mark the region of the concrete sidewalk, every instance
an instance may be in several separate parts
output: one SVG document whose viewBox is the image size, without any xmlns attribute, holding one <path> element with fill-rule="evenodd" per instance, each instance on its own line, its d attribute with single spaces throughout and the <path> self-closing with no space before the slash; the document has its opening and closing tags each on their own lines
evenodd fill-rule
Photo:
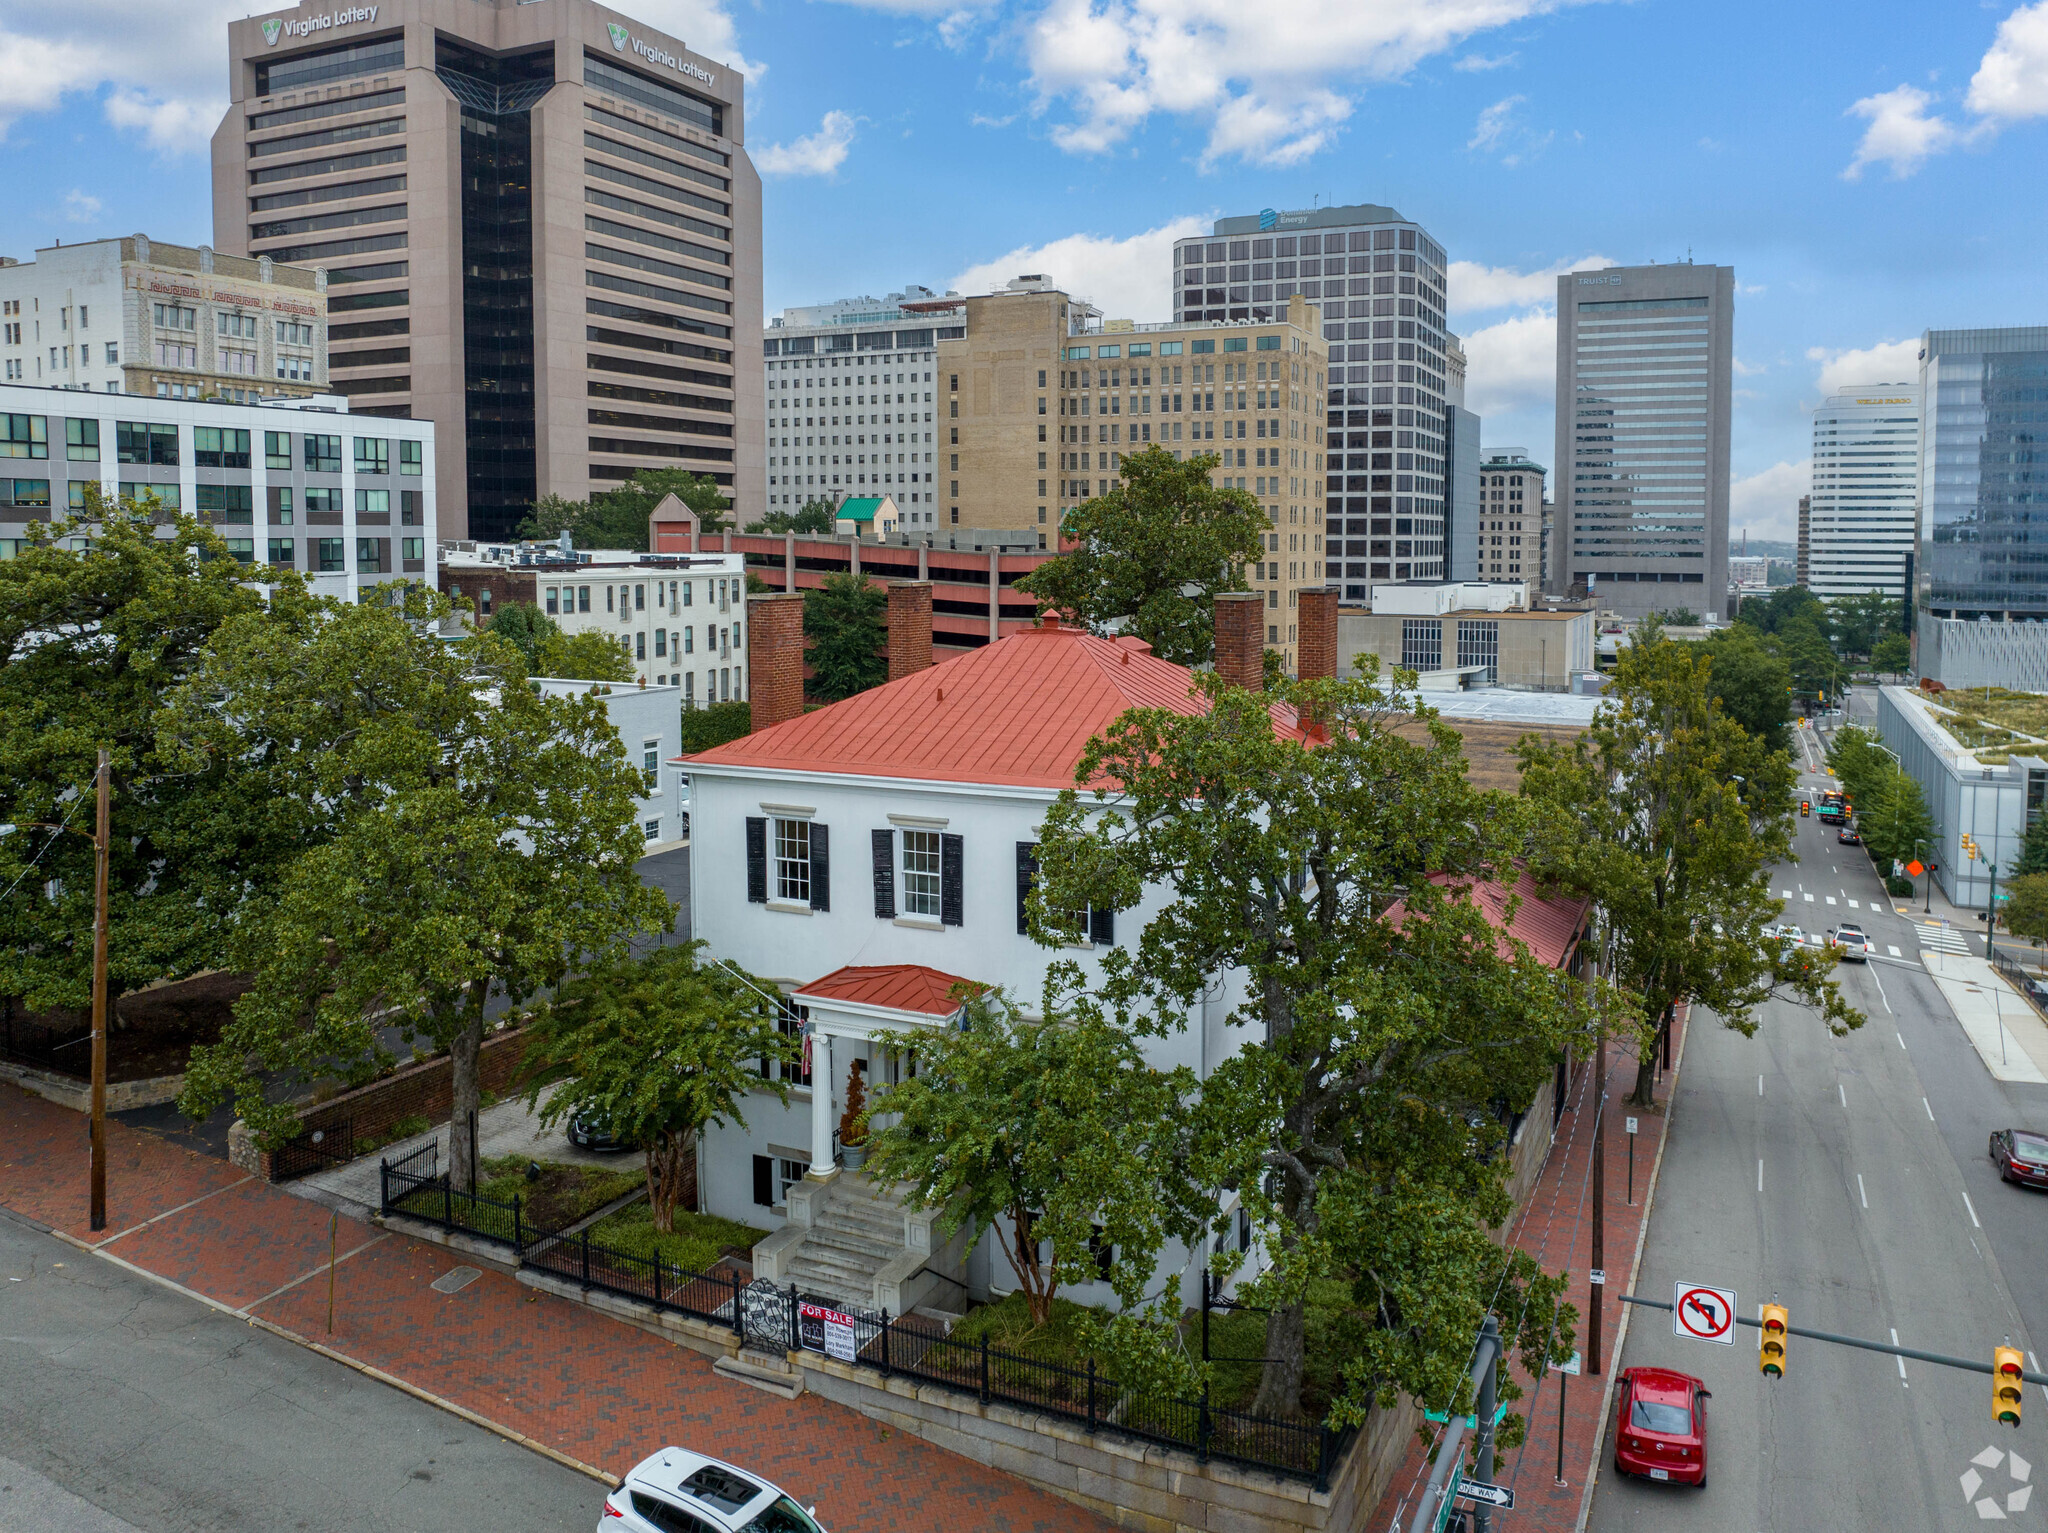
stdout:
<svg viewBox="0 0 2048 1533">
<path fill-rule="evenodd" d="M 1994 1080 L 2048 1085 L 2048 1023 L 1985 959 L 1924 950 L 1921 960 Z"/>
<path fill-rule="evenodd" d="M 88 1164 L 81 1117 L 9 1087 L 0 1087 L 0 1204 L 108 1260 L 388 1382 L 607 1482 L 662 1445 L 678 1444 L 756 1469 L 818 1509 L 834 1533 L 907 1533 L 956 1528 L 1008 1533 L 1103 1533 L 1104 1521 L 1023 1483 L 810 1395 L 786 1401 L 717 1376 L 705 1358 L 583 1306 L 527 1288 L 491 1269 L 448 1295 L 430 1286 L 461 1261 L 442 1247 L 387 1233 L 125 1125 L 109 1123 L 108 1231 L 86 1230 Z M 329 1250 L 335 1253 L 333 1328 L 328 1330 Z M 594 1521 L 602 1487 L 593 1482 L 589 1508 Z"/>
</svg>

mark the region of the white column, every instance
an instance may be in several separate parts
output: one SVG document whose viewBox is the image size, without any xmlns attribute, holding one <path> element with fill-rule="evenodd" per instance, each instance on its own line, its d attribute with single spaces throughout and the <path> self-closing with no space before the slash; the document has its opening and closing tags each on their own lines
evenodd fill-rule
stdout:
<svg viewBox="0 0 2048 1533">
<path fill-rule="evenodd" d="M 811 1175 L 823 1178 L 834 1171 L 833 1151 L 833 1071 L 831 1035 L 816 1030 L 811 1039 L 812 1076 L 812 1152 Z"/>
</svg>

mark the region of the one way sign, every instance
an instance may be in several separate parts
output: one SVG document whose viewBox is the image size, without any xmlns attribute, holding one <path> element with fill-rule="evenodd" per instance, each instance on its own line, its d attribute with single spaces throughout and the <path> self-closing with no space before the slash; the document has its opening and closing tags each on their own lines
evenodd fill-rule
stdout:
<svg viewBox="0 0 2048 1533">
<path fill-rule="evenodd" d="M 1514 1493 L 1511 1487 L 1473 1480 L 1465 1480 L 1459 1485 L 1456 1493 L 1459 1498 L 1482 1503 L 1501 1509 L 1512 1509 L 1514 1504 Z"/>
</svg>

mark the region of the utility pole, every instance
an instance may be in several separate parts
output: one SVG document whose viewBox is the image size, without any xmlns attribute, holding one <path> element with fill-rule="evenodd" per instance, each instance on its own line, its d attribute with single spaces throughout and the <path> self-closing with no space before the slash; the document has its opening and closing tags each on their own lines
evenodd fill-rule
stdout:
<svg viewBox="0 0 2048 1533">
<path fill-rule="evenodd" d="M 95 885 L 96 889 L 93 971 L 93 1008 L 91 1066 L 90 1185 L 90 1229 L 101 1231 L 106 1225 L 106 1149 L 105 1098 L 107 1059 L 108 918 L 110 829 L 110 761 L 107 747 L 99 748 L 96 781 Z"/>
<path fill-rule="evenodd" d="M 1477 1398 L 1477 1479 L 1490 1484 L 1494 1481 L 1495 1467 L 1494 1443 L 1498 1369 L 1497 1362 L 1484 1370 Z M 1490 1312 L 1483 1321 L 1481 1346 L 1484 1351 L 1490 1339 L 1493 1356 L 1497 1359 L 1500 1351 L 1497 1318 Z M 1474 1509 L 1475 1533 L 1492 1533 L 1492 1514 L 1490 1506 L 1482 1503 Z"/>
<path fill-rule="evenodd" d="M 1601 1373 L 1602 1320 L 1604 1283 L 1604 1105 L 1606 1097 L 1606 1051 L 1604 990 L 1599 1010 L 1596 1050 L 1595 1107 L 1592 1135 L 1592 1176 L 1591 1269 L 1588 1294 L 1588 1342 L 1586 1360 L 1590 1375 Z M 1611 979 L 1613 964 L 1612 932 L 1609 928 L 1603 954 L 1603 981 Z"/>
</svg>

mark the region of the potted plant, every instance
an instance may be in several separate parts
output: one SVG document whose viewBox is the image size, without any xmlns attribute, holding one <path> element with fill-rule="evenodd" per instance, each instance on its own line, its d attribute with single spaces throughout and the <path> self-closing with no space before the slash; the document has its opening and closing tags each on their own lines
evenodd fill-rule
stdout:
<svg viewBox="0 0 2048 1533">
<path fill-rule="evenodd" d="M 839 1124 L 842 1167 L 848 1171 L 863 1169 L 868 1128 L 865 1118 L 866 1111 L 864 1081 L 865 1061 L 855 1059 L 850 1065 L 844 1100 L 846 1105 Z"/>
</svg>

